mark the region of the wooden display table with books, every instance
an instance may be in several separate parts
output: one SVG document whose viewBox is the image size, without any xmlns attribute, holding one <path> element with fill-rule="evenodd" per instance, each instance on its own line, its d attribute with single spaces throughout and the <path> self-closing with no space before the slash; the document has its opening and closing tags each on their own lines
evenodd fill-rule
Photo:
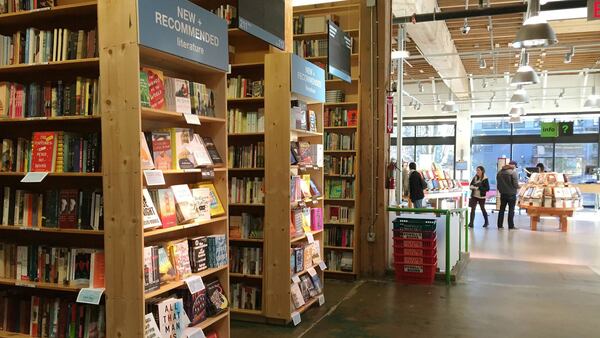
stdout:
<svg viewBox="0 0 600 338">
<path fill-rule="evenodd" d="M 577 208 L 564 208 L 544 207 L 540 207 L 528 205 L 520 204 L 519 207 L 526 210 L 528 215 L 530 216 L 530 224 L 531 230 L 535 231 L 537 230 L 537 226 L 541 216 L 549 217 L 559 217 L 560 231 L 566 232 L 568 222 L 567 217 L 572 217 L 574 212 Z"/>
</svg>

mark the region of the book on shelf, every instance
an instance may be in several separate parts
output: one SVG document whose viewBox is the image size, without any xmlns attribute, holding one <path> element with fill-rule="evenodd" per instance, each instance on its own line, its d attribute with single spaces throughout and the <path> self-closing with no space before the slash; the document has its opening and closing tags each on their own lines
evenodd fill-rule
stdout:
<svg viewBox="0 0 600 338">
<path fill-rule="evenodd" d="M 141 147 L 140 152 L 141 162 L 141 166 L 142 170 L 148 170 L 153 169 L 155 168 L 154 163 L 152 158 L 152 154 L 148 145 L 147 139 L 144 133 L 140 131 L 140 143 Z"/>
<path fill-rule="evenodd" d="M 14 1 L 16 0 L 0 0 L 0 14 L 12 13 L 17 12 L 35 10 L 46 8 L 48 9 L 51 7 L 55 6 L 55 0 L 41 0 L 37 1 L 23 0 Z"/>
<path fill-rule="evenodd" d="M 326 94 L 326 103 L 336 103 L 345 102 L 345 92 L 342 90 L 336 89 L 334 90 L 327 90 L 325 94 Z"/>
<path fill-rule="evenodd" d="M 236 283 L 232 282 L 230 286 L 231 300 L 231 305 L 233 309 L 254 310 L 261 310 L 262 306 L 262 293 L 259 287 L 247 285 L 243 283 Z"/>
<path fill-rule="evenodd" d="M 157 109 L 161 110 L 165 108 L 165 85 L 163 72 L 157 69 L 145 67 L 142 67 L 140 74 L 140 91 L 142 107 Z M 147 97 L 147 100 L 144 98 Z"/>
<path fill-rule="evenodd" d="M 0 266 L 4 267 L 0 271 L 0 278 L 11 279 L 26 282 L 41 282 L 80 287 L 104 288 L 104 255 L 102 250 L 31 245 L 17 245 L 13 243 L 0 243 Z"/>
<path fill-rule="evenodd" d="M 301 273 L 318 264 L 321 262 L 320 249 L 320 243 L 317 239 L 312 243 L 297 243 L 293 244 L 290 250 L 290 270 L 291 274 L 296 274 Z"/>
<path fill-rule="evenodd" d="M 178 296 L 182 299 L 185 311 L 190 321 L 190 326 L 194 326 L 199 324 L 203 321 L 208 318 L 208 304 L 206 292 L 206 288 L 192 294 L 189 290 L 183 289 L 178 292 Z"/>
<path fill-rule="evenodd" d="M 262 239 L 264 234 L 263 233 L 263 226 L 264 218 L 261 216 L 250 214 L 251 213 L 242 212 L 240 216 L 231 215 L 229 218 L 229 235 L 230 239 Z"/>
<path fill-rule="evenodd" d="M 307 114 L 308 110 L 307 103 L 301 100 L 293 100 L 291 103 L 291 110 L 290 115 L 291 119 L 291 123 L 290 127 L 293 129 L 308 130 L 308 118 Z"/>
<path fill-rule="evenodd" d="M 171 166 L 173 170 L 191 169 L 195 167 L 193 160 L 192 151 L 191 147 L 194 136 L 193 130 L 188 128 L 171 128 L 171 147 L 173 155 L 171 160 L 173 161 Z"/>
<path fill-rule="evenodd" d="M 294 309 L 297 309 L 305 305 L 305 301 L 301 291 L 299 283 L 292 283 L 291 288 L 291 296 Z"/>
<path fill-rule="evenodd" d="M 105 304 L 98 305 L 82 304 L 63 298 L 22 292 L 5 292 L 0 294 L 0 331 L 26 335 L 33 337 L 76 337 L 75 332 L 81 337 L 105 337 L 106 326 L 105 321 Z"/>
<path fill-rule="evenodd" d="M 341 107 L 337 107 L 333 108 L 326 108 L 324 115 L 324 126 L 329 127 L 347 126 L 349 127 L 353 126 L 357 126 L 358 122 L 358 110 L 354 109 L 348 109 Z"/>
<path fill-rule="evenodd" d="M 193 273 L 197 273 L 207 269 L 208 268 L 207 261 L 208 240 L 205 235 L 193 238 L 189 238 L 188 241 L 189 252 L 191 267 Z"/>
<path fill-rule="evenodd" d="M 169 282 L 177 280 L 177 273 L 174 266 L 171 261 L 167 248 L 163 245 L 158 245 L 158 267 L 160 283 L 165 284 Z"/>
<path fill-rule="evenodd" d="M 196 208 L 196 202 L 188 185 L 186 184 L 182 184 L 178 185 L 174 185 L 170 187 L 175 201 L 175 206 L 177 217 L 178 223 L 182 224 L 191 222 L 195 220 L 199 216 L 198 212 Z"/>
<path fill-rule="evenodd" d="M 325 255 L 325 261 L 327 266 L 330 271 L 353 272 L 353 261 L 352 252 L 343 251 L 329 250 Z"/>
<path fill-rule="evenodd" d="M 215 165 L 221 164 L 224 162 L 223 161 L 220 155 L 212 138 L 210 137 L 204 136 L 206 137 L 202 137 L 202 139 L 206 148 L 207 149 L 212 161 Z"/>
<path fill-rule="evenodd" d="M 191 107 L 192 113 L 196 115 L 205 116 L 215 117 L 215 92 L 204 84 L 190 81 L 190 85 Z"/>
<path fill-rule="evenodd" d="M 144 275 L 144 288 L 145 292 L 156 290 L 160 287 L 159 261 L 158 254 L 158 246 L 150 246 L 148 247 L 144 247 L 144 265 L 143 269 Z"/>
<path fill-rule="evenodd" d="M 214 217 L 222 215 L 226 212 L 222 204 L 217 191 L 213 183 L 207 182 L 202 182 L 204 183 L 199 183 L 192 186 L 194 188 L 198 187 L 199 188 L 208 188 L 210 191 L 210 213 L 211 217 Z"/>
<path fill-rule="evenodd" d="M 335 175 L 351 176 L 355 175 L 355 156 L 353 155 L 348 156 L 344 155 L 340 156 L 334 156 L 328 154 L 324 156 L 324 174 Z"/>
<path fill-rule="evenodd" d="M 230 28 L 233 27 L 237 27 L 237 8 L 234 6 L 228 4 L 226 5 L 221 5 L 217 8 L 212 10 L 212 12 L 221 18 L 225 20 Z"/>
<path fill-rule="evenodd" d="M 341 178 L 328 178 L 325 183 L 325 199 L 354 199 L 354 181 Z"/>
<path fill-rule="evenodd" d="M 82 30 L 71 30 L 67 28 L 56 28 L 49 30 L 40 30 L 36 28 L 27 28 L 23 31 L 18 31 L 8 36 L 0 35 L 0 49 L 7 52 L 0 54 L 0 66 L 20 64 L 36 64 L 62 61 L 98 57 L 97 35 L 97 31 L 94 29 L 88 31 Z"/>
<path fill-rule="evenodd" d="M 305 34 L 322 33 L 326 33 L 328 29 L 328 20 L 335 22 L 339 22 L 339 17 L 334 14 L 326 14 L 322 15 L 310 15 L 306 16 L 302 15 L 294 16 L 293 19 L 293 34 Z"/>
<path fill-rule="evenodd" d="M 154 204 L 148 189 L 143 189 L 143 226 L 144 230 L 150 229 L 154 229 L 162 226 L 162 223 Z"/>
<path fill-rule="evenodd" d="M 227 265 L 228 263 L 227 240 L 225 234 L 216 234 L 207 236 L 207 262 L 208 268 L 218 268 Z"/>
<path fill-rule="evenodd" d="M 256 142 L 258 143 L 243 145 L 230 145 L 228 148 L 228 163 L 230 166 L 230 168 L 264 168 L 265 164 L 265 153 L 264 142 Z"/>
<path fill-rule="evenodd" d="M 355 133 L 353 132 L 349 134 L 332 132 L 325 132 L 325 150 L 355 150 Z"/>
<path fill-rule="evenodd" d="M 152 151 L 154 162 L 156 169 L 161 170 L 171 170 L 173 161 L 173 154 L 171 146 L 171 131 L 159 130 L 161 131 L 152 131 Z"/>
<path fill-rule="evenodd" d="M 230 246 L 230 273 L 235 273 L 247 275 L 262 275 L 263 271 L 263 263 L 262 265 L 263 255 L 262 248 L 258 247 L 250 247 Z"/>
<path fill-rule="evenodd" d="M 264 179 L 261 177 L 230 177 L 229 194 L 229 200 L 231 204 L 264 204 Z"/>
<path fill-rule="evenodd" d="M 198 215 L 197 220 L 203 221 L 204 220 L 210 220 L 211 218 L 210 207 L 212 198 L 211 196 L 211 192 L 210 188 L 206 187 L 200 187 L 198 188 L 192 188 L 191 190 L 195 201 L 195 205 Z"/>
<path fill-rule="evenodd" d="M 185 311 L 182 298 L 168 297 L 170 298 L 156 298 L 152 299 L 147 302 L 147 312 L 153 314 L 161 335 L 164 337 L 183 337 L 183 329 L 188 325 L 184 320 Z"/>
<path fill-rule="evenodd" d="M 319 167 L 323 166 L 324 161 L 323 144 L 312 144 L 308 142 L 304 141 L 298 141 L 300 142 L 291 141 L 292 154 L 296 159 L 297 164 L 302 165 L 309 165 L 307 166 L 315 165 Z"/>
<path fill-rule="evenodd" d="M 345 206 L 335 205 L 326 205 L 325 209 L 325 213 L 324 217 L 327 223 L 354 223 L 354 208 Z"/>
<path fill-rule="evenodd" d="M 293 53 L 303 58 L 314 57 L 327 57 L 328 41 L 327 39 L 315 39 L 311 40 L 294 40 L 293 47 Z"/>
<path fill-rule="evenodd" d="M 182 239 L 175 242 L 168 243 L 167 248 L 172 263 L 174 267 L 177 274 L 177 279 L 181 280 L 187 277 L 192 273 L 189 254 L 188 239 Z"/>
<path fill-rule="evenodd" d="M 209 280 L 205 283 L 208 302 L 208 312 L 210 316 L 216 315 L 224 311 L 226 311 L 229 306 L 229 302 L 226 296 L 222 286 L 219 280 L 215 278 L 214 280 Z"/>
<path fill-rule="evenodd" d="M 165 85 L 165 95 L 166 109 L 170 111 L 174 111 L 180 113 L 191 114 L 191 103 L 190 94 L 189 81 L 183 79 L 168 77 L 164 77 Z"/>
<path fill-rule="evenodd" d="M 228 134 L 253 133 L 264 132 L 264 108 L 260 108 L 256 111 L 243 111 L 238 108 L 231 108 L 228 112 Z"/>
<path fill-rule="evenodd" d="M 255 97 L 260 97 L 264 96 L 264 80 L 252 80 L 247 78 L 243 78 L 240 74 L 236 77 L 231 77 L 227 79 L 227 98 L 230 99 L 242 98 Z"/>
<path fill-rule="evenodd" d="M 168 228 L 177 225 L 176 203 L 174 198 L 173 191 L 169 188 L 164 188 L 162 189 L 156 189 L 150 190 L 150 195 L 157 209 L 160 220 L 163 228 Z"/>
<path fill-rule="evenodd" d="M 330 246 L 347 247 L 353 247 L 354 243 L 353 236 L 353 229 L 349 229 L 346 227 L 335 226 L 331 227 L 327 227 L 324 231 L 324 245 Z"/>
</svg>

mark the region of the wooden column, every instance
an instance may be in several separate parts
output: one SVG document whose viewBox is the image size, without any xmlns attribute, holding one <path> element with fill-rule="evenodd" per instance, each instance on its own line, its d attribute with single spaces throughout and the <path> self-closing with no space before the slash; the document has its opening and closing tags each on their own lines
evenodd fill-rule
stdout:
<svg viewBox="0 0 600 338">
<path fill-rule="evenodd" d="M 142 272 L 143 248 L 141 192 L 142 186 L 139 139 L 140 133 L 139 54 L 137 25 L 137 2 L 133 0 L 103 0 L 98 2 L 98 15 L 101 91 L 102 128 L 104 185 L 104 212 L 106 267 L 107 337 L 122 338 L 144 337 L 144 284 Z"/>
<path fill-rule="evenodd" d="M 385 173 L 385 168 L 389 158 L 389 138 L 385 131 L 385 100 L 390 79 L 391 35 L 391 0 L 376 0 L 376 7 L 367 7 L 366 1 L 361 1 L 360 16 L 360 53 L 361 57 L 360 72 L 361 85 L 360 90 L 360 137 L 362 146 L 360 148 L 360 169 L 361 175 L 359 196 L 361 208 L 360 217 L 360 276 L 365 277 L 376 277 L 383 276 L 386 270 L 387 250 L 389 237 L 388 224 L 388 214 L 385 209 L 388 203 L 387 192 L 384 187 Z M 370 232 L 375 233 L 375 240 L 371 242 L 367 239 Z"/>
</svg>

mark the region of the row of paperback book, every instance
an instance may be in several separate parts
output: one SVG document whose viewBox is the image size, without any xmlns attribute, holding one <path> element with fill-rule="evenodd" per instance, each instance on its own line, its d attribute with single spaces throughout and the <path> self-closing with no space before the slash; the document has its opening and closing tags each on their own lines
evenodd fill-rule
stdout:
<svg viewBox="0 0 600 338">
<path fill-rule="evenodd" d="M 99 94 L 98 79 L 78 77 L 73 81 L 56 81 L 34 82 L 27 84 L 12 82 L 0 82 L 0 118 L 20 118 L 43 117 L 74 116 L 82 116 L 99 115 Z"/>
<path fill-rule="evenodd" d="M 294 129 L 304 130 L 313 132 L 317 132 L 317 117 L 315 112 L 308 109 L 307 103 L 301 100 L 294 100 L 291 104 L 291 128 Z"/>
<path fill-rule="evenodd" d="M 304 141 L 291 141 L 290 146 L 290 165 L 312 166 L 323 167 L 324 162 L 323 153 L 323 144 L 312 144 L 308 142 Z"/>
<path fill-rule="evenodd" d="M 233 309 L 256 310 L 261 310 L 262 306 L 262 293 L 260 288 L 254 286 L 246 285 L 245 283 L 237 282 L 230 283 L 231 302 L 231 306 Z"/>
<path fill-rule="evenodd" d="M 229 215 L 229 235 L 230 239 L 260 239 L 264 238 L 263 226 L 264 222 L 264 218 L 261 216 L 251 214 L 246 212 L 242 212 L 241 215 Z"/>
<path fill-rule="evenodd" d="M 353 132 L 349 134 L 332 132 L 325 132 L 325 150 L 355 150 L 355 133 Z"/>
<path fill-rule="evenodd" d="M 231 177 L 229 187 L 229 198 L 230 204 L 264 204 L 265 191 L 264 182 L 264 178 L 260 177 Z"/>
<path fill-rule="evenodd" d="M 235 6 L 231 5 L 220 5 L 219 7 L 211 11 L 219 17 L 223 19 L 227 22 L 229 28 L 236 27 L 237 27 L 237 9 Z"/>
<path fill-rule="evenodd" d="M 348 156 L 344 155 L 339 156 L 325 155 L 324 158 L 324 174 L 335 175 L 340 175 L 351 176 L 355 175 L 355 156 L 353 155 Z"/>
<path fill-rule="evenodd" d="M 345 100 L 345 92 L 342 90 L 336 89 L 334 90 L 327 90 L 326 93 L 326 103 L 337 103 L 344 102 Z"/>
<path fill-rule="evenodd" d="M 228 147 L 228 165 L 232 168 L 264 168 L 265 164 L 265 153 L 264 142 L 258 142 L 254 144 L 244 145 L 232 145 Z"/>
<path fill-rule="evenodd" d="M 349 229 L 346 227 L 334 226 L 332 227 L 326 227 L 324 230 L 324 244 L 327 246 L 350 247 L 354 246 L 353 241 L 353 229 Z"/>
<path fill-rule="evenodd" d="M 18 333 L 38 338 L 46 337 L 51 338 L 75 337 L 80 338 L 105 338 L 106 321 L 105 305 L 98 305 L 80 304 L 64 298 L 33 295 L 12 292 L 0 291 L 0 331 Z"/>
<path fill-rule="evenodd" d="M 22 138 L 2 140 L 0 171 L 5 172 L 71 172 L 88 173 L 101 171 L 100 155 L 101 147 L 101 141 L 98 133 L 79 134 L 71 132 L 54 131 L 33 132 L 31 139 Z"/>
<path fill-rule="evenodd" d="M 328 39 L 317 39 L 313 40 L 294 40 L 293 48 L 293 52 L 303 58 L 310 57 L 323 57 L 327 56 L 328 43 Z"/>
<path fill-rule="evenodd" d="M 353 272 L 353 257 L 352 252 L 344 251 L 328 250 L 325 254 L 325 261 L 328 267 L 329 271 Z"/>
<path fill-rule="evenodd" d="M 104 270 L 105 262 L 103 250 L 27 245 L 19 245 L 12 243 L 0 243 L 0 278 L 12 279 L 25 284 L 29 282 L 42 282 L 79 287 L 104 288 Z"/>
<path fill-rule="evenodd" d="M 330 20 L 334 22 L 339 22 L 338 16 L 334 14 L 326 14 L 322 15 L 310 15 L 306 16 L 302 15 L 294 16 L 293 19 L 293 34 L 299 34 L 326 33 L 328 24 L 327 21 Z"/>
<path fill-rule="evenodd" d="M 192 275 L 210 268 L 218 268 L 228 264 L 227 249 L 227 240 L 224 234 L 203 236 L 192 238 L 186 238 L 153 246 L 144 247 L 144 284 L 146 292 L 158 289 L 162 285 L 175 281 L 181 280 Z"/>
<path fill-rule="evenodd" d="M 167 129 L 162 129 L 140 134 L 142 169 L 174 170 L 191 169 L 201 167 L 208 167 L 217 166 L 224 163 L 211 137 L 203 137 L 196 133 L 191 128 L 171 128 Z"/>
<path fill-rule="evenodd" d="M 348 109 L 340 107 L 333 108 L 327 108 L 324 113 L 324 127 L 338 127 L 343 126 L 354 127 L 358 125 L 358 110 L 354 109 Z"/>
<path fill-rule="evenodd" d="M 2 201 L 2 208 L 0 208 L 0 220 L 2 225 L 29 228 L 34 229 L 49 228 L 92 230 L 103 230 L 103 200 L 101 191 L 94 189 L 69 189 L 37 191 L 30 191 L 7 186 L 0 188 L 0 201 Z"/>
<path fill-rule="evenodd" d="M 316 274 L 304 274 L 299 277 L 300 281 L 299 283 L 293 283 L 291 286 L 291 296 L 292 302 L 294 309 L 299 309 L 303 306 L 308 302 L 322 294 L 322 284 L 319 275 L 315 273 Z"/>
<path fill-rule="evenodd" d="M 163 72 L 157 69 L 144 67 L 140 71 L 140 94 L 141 106 L 148 108 L 171 111 L 181 113 L 215 117 L 215 94 L 213 90 L 204 84 L 183 79 L 164 76 Z"/>
<path fill-rule="evenodd" d="M 297 238 L 311 232 L 315 231 L 319 231 L 323 229 L 322 209 L 317 207 L 304 207 L 300 208 L 296 208 L 292 209 L 291 213 L 290 230 L 290 238 Z"/>
<path fill-rule="evenodd" d="M 315 198 L 321 196 L 320 190 L 311 178 L 310 174 L 305 174 L 301 175 L 295 175 L 291 176 L 290 185 L 290 203 L 296 203 L 308 199 Z"/>
<path fill-rule="evenodd" d="M 228 134 L 253 133 L 257 133 L 264 132 L 264 108 L 260 108 L 255 112 L 243 111 L 238 108 L 233 108 L 228 111 Z"/>
<path fill-rule="evenodd" d="M 345 206 L 337 205 L 325 205 L 325 212 L 324 219 L 327 224 L 344 223 L 354 223 L 354 208 Z"/>
<path fill-rule="evenodd" d="M 242 98 L 253 97 L 264 97 L 264 80 L 252 80 L 247 78 L 243 78 L 240 74 L 236 77 L 231 77 L 227 79 L 227 98 L 230 99 Z"/>
<path fill-rule="evenodd" d="M 168 228 L 181 224 L 187 224 L 193 222 L 207 221 L 214 217 L 224 214 L 225 211 L 213 183 L 207 182 L 192 184 L 191 187 L 186 184 L 174 185 L 167 188 L 157 189 L 143 189 L 143 199 L 144 229 Z"/>
<path fill-rule="evenodd" d="M 162 297 L 153 298 L 146 302 L 146 314 L 152 314 L 160 332 L 160 337 L 192 337 L 193 327 L 201 323 L 210 317 L 213 317 L 227 310 L 229 304 L 222 286 L 218 279 L 209 279 L 205 284 L 205 289 L 192 294 L 188 289 L 180 289 L 169 295 Z M 217 334 L 213 331 L 207 331 L 202 335 L 207 338 L 218 338 Z"/>
<path fill-rule="evenodd" d="M 44 8 L 49 8 L 54 6 L 54 0 L 0 0 L 0 14 L 19 12 L 21 11 L 36 10 Z"/>
<path fill-rule="evenodd" d="M 335 178 L 331 178 L 325 181 L 325 199 L 354 199 L 354 181 L 345 179 Z"/>
<path fill-rule="evenodd" d="M 307 271 L 320 263 L 322 259 L 321 260 L 320 247 L 320 241 L 316 240 L 312 243 L 299 243 L 293 244 L 290 250 L 290 271 L 292 275 L 296 274 L 300 274 Z"/>
<path fill-rule="evenodd" d="M 263 250 L 259 247 L 250 247 L 230 246 L 230 273 L 235 273 L 247 275 L 262 275 L 263 271 Z"/>
<path fill-rule="evenodd" d="M 96 30 L 85 31 L 85 30 L 72 31 L 66 28 L 55 28 L 52 30 L 41 30 L 34 28 L 28 28 L 24 31 L 18 31 L 9 36 L 0 35 L 0 66 L 20 64 L 34 64 L 98 57 L 97 38 L 97 34 Z"/>
</svg>

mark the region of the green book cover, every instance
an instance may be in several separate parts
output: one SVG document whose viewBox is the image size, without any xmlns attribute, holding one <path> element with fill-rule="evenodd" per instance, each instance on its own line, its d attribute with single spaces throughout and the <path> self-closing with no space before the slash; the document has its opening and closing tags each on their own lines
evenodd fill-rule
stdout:
<svg viewBox="0 0 600 338">
<path fill-rule="evenodd" d="M 141 106 L 144 107 L 150 107 L 150 101 L 149 88 L 148 75 L 145 71 L 140 71 L 140 96 Z"/>
</svg>

